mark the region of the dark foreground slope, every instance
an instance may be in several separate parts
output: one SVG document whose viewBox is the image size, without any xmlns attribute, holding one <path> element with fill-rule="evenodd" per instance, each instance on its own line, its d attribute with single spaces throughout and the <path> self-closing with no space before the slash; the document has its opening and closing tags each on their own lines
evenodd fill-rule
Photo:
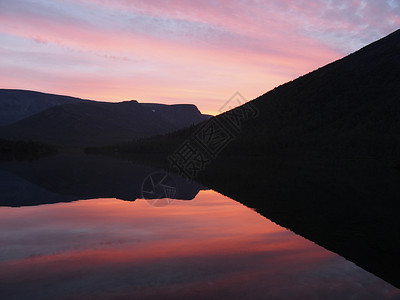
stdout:
<svg viewBox="0 0 400 300">
<path fill-rule="evenodd" d="M 400 154 L 399 142 L 400 138 L 400 31 L 397 31 L 387 37 L 366 47 L 351 55 L 277 88 L 253 101 L 252 104 L 257 107 L 260 113 L 258 118 L 249 120 L 244 126 L 242 134 L 233 144 L 238 147 L 236 151 L 244 152 L 248 154 L 283 154 L 314 156 L 324 156 L 329 154 L 339 157 L 392 157 Z"/>
<path fill-rule="evenodd" d="M 219 134 L 214 131 L 205 140 L 211 148 L 224 141 L 223 133 L 231 129 L 226 120 L 241 123 L 241 129 L 216 157 L 212 157 L 205 167 L 199 160 L 185 161 L 181 158 L 181 167 L 190 173 L 194 166 L 203 170 L 199 175 L 200 182 L 250 207 L 272 220 L 345 257 L 400 288 L 400 260 L 397 255 L 400 244 L 400 171 L 394 167 L 400 156 L 399 144 L 400 134 L 400 30 L 344 58 L 277 88 L 243 106 L 209 120 L 219 125 Z M 133 143 L 113 148 L 126 156 L 129 152 L 134 159 L 142 149 L 163 149 L 164 138 Z M 169 153 L 164 153 L 164 164 L 168 166 L 167 157 L 186 140 L 193 139 L 196 128 L 186 133 L 182 131 L 173 135 L 174 141 L 168 144 Z M 248 117 L 246 108 L 253 107 L 258 111 L 258 117 Z M 204 146 L 195 150 L 207 157 Z M 202 128 L 197 128 L 197 133 L 202 132 Z M 194 171 L 192 177 L 198 176 Z"/>
</svg>

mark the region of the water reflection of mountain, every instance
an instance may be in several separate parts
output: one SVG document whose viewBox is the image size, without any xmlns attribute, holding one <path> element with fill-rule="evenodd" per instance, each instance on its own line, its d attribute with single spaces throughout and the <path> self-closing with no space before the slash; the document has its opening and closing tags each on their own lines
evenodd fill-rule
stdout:
<svg viewBox="0 0 400 300">
<path fill-rule="evenodd" d="M 106 157 L 92 156 L 86 156 L 79 154 L 63 154 L 31 162 L 4 162 L 0 164 L 0 206 L 24 206 L 76 201 L 82 199 L 105 198 L 117 198 L 122 200 L 133 201 L 142 197 L 142 186 L 145 180 L 149 183 L 150 174 L 157 180 L 164 172 L 154 168 Z M 180 200 L 192 200 L 200 190 L 206 188 L 196 183 L 189 183 L 184 179 L 174 174 L 168 173 L 168 178 L 174 188 L 173 192 L 167 191 L 166 196 Z M 161 195 L 158 190 L 154 195 Z M 150 187 L 146 186 L 147 193 Z"/>
<path fill-rule="evenodd" d="M 380 159 L 339 159 L 283 158 L 268 159 L 262 158 L 239 158 L 221 157 L 201 175 L 200 182 L 225 195 L 252 208 L 267 218 L 340 255 L 396 286 L 400 288 L 400 276 L 398 271 L 400 267 L 399 253 L 400 241 L 399 235 L 400 229 L 399 213 L 400 209 L 400 173 L 392 167 L 392 161 Z"/>
</svg>

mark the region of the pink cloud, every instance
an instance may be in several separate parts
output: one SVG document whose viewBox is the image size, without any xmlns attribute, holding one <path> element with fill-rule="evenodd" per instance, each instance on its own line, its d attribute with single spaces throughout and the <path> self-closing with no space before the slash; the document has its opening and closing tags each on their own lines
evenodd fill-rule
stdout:
<svg viewBox="0 0 400 300">
<path fill-rule="evenodd" d="M 61 4 L 43 0 L 33 3 L 22 0 L 0 3 L 0 41 L 3 34 L 14 37 L 13 41 L 2 48 L 8 51 L 7 57 L 0 58 L 0 65 L 12 72 L 0 75 L 4 87 L 33 89 L 103 100 L 115 101 L 135 98 L 149 101 L 184 102 L 197 104 L 203 111 L 214 113 L 237 89 L 249 98 L 253 98 L 276 86 L 301 75 L 355 50 L 363 43 L 379 37 L 399 24 L 398 8 L 390 6 L 388 2 L 377 4 L 371 1 L 342 1 L 327 5 L 327 1 L 271 1 L 267 3 L 235 1 L 149 1 L 64 0 Z M 21 60 L 20 44 L 24 44 L 25 57 Z M 27 74 L 35 74 L 35 78 L 26 79 Z M 385 22 L 376 23 L 385 16 Z"/>
</svg>

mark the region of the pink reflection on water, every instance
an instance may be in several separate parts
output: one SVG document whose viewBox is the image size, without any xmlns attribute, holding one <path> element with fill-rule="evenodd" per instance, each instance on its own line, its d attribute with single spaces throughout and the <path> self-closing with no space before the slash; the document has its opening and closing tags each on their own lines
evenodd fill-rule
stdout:
<svg viewBox="0 0 400 300">
<path fill-rule="evenodd" d="M 21 208 L 0 208 L 0 290 L 11 299 L 45 299 L 133 299 L 157 299 L 162 295 L 167 299 L 211 299 L 216 298 L 247 299 L 258 299 L 262 296 L 279 297 L 286 299 L 343 299 L 353 297 L 357 299 L 398 299 L 400 294 L 398 290 L 340 257 L 273 223 L 246 207 L 213 191 L 201 191 L 193 201 L 175 201 L 169 206 L 161 208 L 150 207 L 144 200 L 129 202 L 113 199 L 100 199 Z"/>
</svg>

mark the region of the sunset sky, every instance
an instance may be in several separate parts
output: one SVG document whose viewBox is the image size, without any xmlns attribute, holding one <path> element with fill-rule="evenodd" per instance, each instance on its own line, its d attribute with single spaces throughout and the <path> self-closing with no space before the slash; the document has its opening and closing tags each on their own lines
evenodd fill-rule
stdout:
<svg viewBox="0 0 400 300">
<path fill-rule="evenodd" d="M 293 0 L 250 1 L 230 0 L 221 1 L 103 0 L 0 0 L 0 88 L 27 89 L 97 100 L 118 101 L 135 99 L 141 102 L 180 103 L 195 103 L 203 113 L 216 114 L 221 106 L 237 91 L 249 100 L 258 96 L 279 85 L 352 52 L 400 28 L 400 0 L 379 1 L 375 0 L 317 0 L 313 1 Z"/>
</svg>

